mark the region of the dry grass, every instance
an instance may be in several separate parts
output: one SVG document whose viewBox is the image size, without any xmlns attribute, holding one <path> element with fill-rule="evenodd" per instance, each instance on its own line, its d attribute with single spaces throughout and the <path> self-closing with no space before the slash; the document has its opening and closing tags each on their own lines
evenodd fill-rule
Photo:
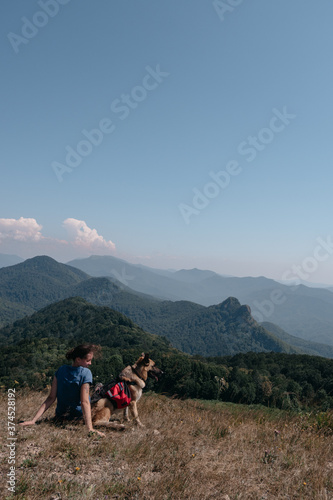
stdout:
<svg viewBox="0 0 333 500">
<path fill-rule="evenodd" d="M 153 500 L 202 499 L 326 499 L 333 499 L 333 420 L 331 414 L 290 416 L 285 413 L 236 405 L 175 400 L 149 393 L 139 403 L 140 418 L 146 427 L 142 430 L 131 426 L 123 433 L 107 430 L 107 438 L 88 437 L 84 426 L 57 427 L 46 420 L 33 427 L 19 429 L 17 436 L 16 463 L 17 482 L 15 499 L 89 499 L 93 500 L 124 499 Z M 16 415 L 18 420 L 32 416 L 45 395 L 33 392 L 16 396 L 17 408 Z M 1 463 L 2 481 L 0 493 L 2 498 L 12 498 L 6 488 L 8 450 L 5 434 L 1 448 Z M 1 420 L 6 426 L 7 401 L 1 397 Z M 48 414 L 54 413 L 52 407 Z"/>
</svg>

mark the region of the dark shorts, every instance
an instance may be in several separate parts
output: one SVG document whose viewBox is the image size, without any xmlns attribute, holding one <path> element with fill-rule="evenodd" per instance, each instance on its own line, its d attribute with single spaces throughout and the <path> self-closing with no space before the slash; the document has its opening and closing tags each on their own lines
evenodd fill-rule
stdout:
<svg viewBox="0 0 333 500">
<path fill-rule="evenodd" d="M 60 424 L 68 422 L 75 423 L 79 423 L 83 421 L 83 416 L 84 415 L 76 413 L 70 413 L 60 414 L 62 415 L 57 414 L 53 417 L 53 421 Z"/>
</svg>

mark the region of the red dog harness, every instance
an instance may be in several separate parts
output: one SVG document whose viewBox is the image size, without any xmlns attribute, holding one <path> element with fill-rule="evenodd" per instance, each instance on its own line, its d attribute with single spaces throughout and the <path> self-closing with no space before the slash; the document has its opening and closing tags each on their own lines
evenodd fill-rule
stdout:
<svg viewBox="0 0 333 500">
<path fill-rule="evenodd" d="M 117 380 L 113 380 L 107 384 L 96 387 L 91 399 L 91 403 L 94 403 L 103 398 L 109 399 L 112 403 L 115 409 L 121 409 L 126 407 L 130 404 L 131 400 L 131 395 L 127 382 Z"/>
</svg>

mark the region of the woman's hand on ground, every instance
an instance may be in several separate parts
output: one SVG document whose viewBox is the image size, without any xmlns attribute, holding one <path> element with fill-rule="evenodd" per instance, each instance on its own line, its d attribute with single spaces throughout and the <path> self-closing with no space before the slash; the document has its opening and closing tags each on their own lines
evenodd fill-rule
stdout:
<svg viewBox="0 0 333 500">
<path fill-rule="evenodd" d="M 95 430 L 89 431 L 88 436 L 93 436 L 91 435 L 96 434 L 101 437 L 106 437 L 105 433 L 99 431 L 94 429 Z"/>
</svg>

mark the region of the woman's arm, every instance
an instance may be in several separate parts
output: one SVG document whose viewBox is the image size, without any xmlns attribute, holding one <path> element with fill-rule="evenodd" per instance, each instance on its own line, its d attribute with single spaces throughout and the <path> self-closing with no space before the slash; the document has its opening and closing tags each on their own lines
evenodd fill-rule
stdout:
<svg viewBox="0 0 333 500">
<path fill-rule="evenodd" d="M 49 394 L 47 398 L 43 403 L 32 420 L 26 421 L 20 423 L 21 426 L 34 425 L 36 422 L 42 415 L 54 402 L 57 396 L 57 379 L 58 378 L 54 377 L 52 383 L 51 389 Z"/>
<path fill-rule="evenodd" d="M 93 429 L 91 413 L 91 406 L 89 398 L 89 383 L 86 383 L 81 386 L 80 397 L 82 410 L 85 423 L 89 432 L 95 432 L 99 435 L 105 438 L 105 434 L 99 431 Z"/>
</svg>

